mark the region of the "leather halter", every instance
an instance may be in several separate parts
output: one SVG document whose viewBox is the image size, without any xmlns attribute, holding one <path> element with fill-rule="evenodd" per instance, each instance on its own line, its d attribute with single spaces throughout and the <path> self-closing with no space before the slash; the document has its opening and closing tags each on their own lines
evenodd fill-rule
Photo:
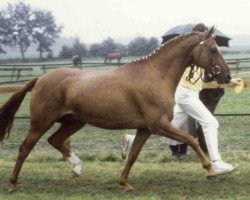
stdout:
<svg viewBox="0 0 250 200">
<path fill-rule="evenodd" d="M 221 69 L 218 65 L 217 66 L 214 58 L 213 55 L 210 59 L 211 64 L 212 66 L 211 70 L 212 72 L 211 77 L 215 77 L 221 73 Z M 194 70 L 195 65 L 193 64 L 191 64 L 191 69 L 188 76 L 187 75 L 186 80 L 190 82 L 191 84 L 191 80 L 193 77 L 194 73 L 198 70 L 199 66 L 198 65 L 196 70 Z M 208 46 L 205 43 L 205 36 L 203 32 L 199 32 L 200 44 L 202 45 L 210 51 Z M 202 72 L 199 77 L 193 82 L 193 84 L 197 82 L 202 76 Z M 202 51 L 200 51 L 199 54 L 199 59 L 200 59 Z"/>
</svg>

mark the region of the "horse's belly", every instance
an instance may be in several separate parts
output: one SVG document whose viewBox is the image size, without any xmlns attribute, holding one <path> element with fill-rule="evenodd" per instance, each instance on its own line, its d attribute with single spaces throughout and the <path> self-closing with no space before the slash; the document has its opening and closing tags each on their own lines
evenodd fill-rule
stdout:
<svg viewBox="0 0 250 200">
<path fill-rule="evenodd" d="M 90 109 L 92 108 L 81 109 L 76 112 L 74 112 L 80 119 L 80 120 L 97 127 L 109 129 L 124 129 L 129 128 L 127 129 L 136 128 L 143 128 L 145 127 L 145 123 L 142 117 L 139 113 L 135 112 L 130 112 L 126 109 L 124 109 L 117 107 L 108 109 L 106 106 L 106 108 L 102 108 L 97 106 L 97 107 Z"/>
<path fill-rule="evenodd" d="M 114 121 L 100 120 L 86 120 L 88 124 L 101 128 L 108 129 L 137 129 L 146 128 L 145 123 L 141 122 L 143 121 L 131 122 L 130 121 L 124 122 L 118 121 Z"/>
</svg>

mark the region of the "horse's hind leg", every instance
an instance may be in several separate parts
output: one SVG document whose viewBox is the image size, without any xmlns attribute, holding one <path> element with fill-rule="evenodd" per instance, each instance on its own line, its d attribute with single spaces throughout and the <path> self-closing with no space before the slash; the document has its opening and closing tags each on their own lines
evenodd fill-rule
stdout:
<svg viewBox="0 0 250 200">
<path fill-rule="evenodd" d="M 143 146 L 147 140 L 150 136 L 151 135 L 148 130 L 137 130 L 137 132 L 131 148 L 126 165 L 119 179 L 119 183 L 124 187 L 125 191 L 129 191 L 134 189 L 132 185 L 129 184 L 127 180 L 128 176 L 129 173 L 132 167 L 140 152 Z"/>
<path fill-rule="evenodd" d="M 59 129 L 52 135 L 48 138 L 48 142 L 60 152 L 62 153 L 64 157 L 68 158 L 69 162 L 73 164 L 74 167 L 72 172 L 73 176 L 73 178 L 77 179 L 80 177 L 81 171 L 81 162 L 79 158 L 73 153 L 70 152 L 70 151 L 64 143 L 70 136 L 82 128 L 85 124 L 85 123 L 72 119 L 64 119 Z"/>
<path fill-rule="evenodd" d="M 20 145 L 19 152 L 14 169 L 11 176 L 10 180 L 10 184 L 8 190 L 8 192 L 12 192 L 15 191 L 17 183 L 19 173 L 24 162 L 35 145 L 40 138 L 52 125 L 52 123 L 47 125 L 45 124 L 47 123 L 43 123 L 43 125 L 39 125 L 35 122 L 31 120 L 31 126 L 28 134 L 22 144 Z"/>
</svg>

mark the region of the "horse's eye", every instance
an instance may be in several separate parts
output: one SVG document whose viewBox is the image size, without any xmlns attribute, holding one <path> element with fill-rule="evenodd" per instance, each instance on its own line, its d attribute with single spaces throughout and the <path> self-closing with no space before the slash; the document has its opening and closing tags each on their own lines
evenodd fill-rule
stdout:
<svg viewBox="0 0 250 200">
<path fill-rule="evenodd" d="M 217 48 L 212 48 L 210 49 L 211 53 L 217 53 Z"/>
</svg>

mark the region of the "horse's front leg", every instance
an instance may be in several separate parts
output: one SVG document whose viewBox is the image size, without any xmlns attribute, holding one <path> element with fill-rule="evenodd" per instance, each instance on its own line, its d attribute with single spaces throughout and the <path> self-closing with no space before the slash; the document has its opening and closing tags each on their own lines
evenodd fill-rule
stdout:
<svg viewBox="0 0 250 200">
<path fill-rule="evenodd" d="M 124 187 L 125 191 L 129 191 L 134 189 L 132 185 L 128 183 L 127 179 L 130 171 L 141 150 L 143 146 L 147 140 L 150 136 L 151 135 L 149 131 L 147 130 L 137 130 L 137 132 L 131 148 L 130 152 L 128 156 L 127 162 L 123 171 L 119 179 L 119 183 Z"/>
<path fill-rule="evenodd" d="M 215 180 L 217 180 L 213 178 L 216 177 L 216 174 L 211 165 L 211 162 L 206 156 L 200 147 L 199 144 L 194 137 L 189 134 L 185 132 L 180 129 L 175 128 L 168 120 L 169 119 L 165 116 L 161 118 L 159 126 L 159 130 L 156 131 L 158 135 L 164 136 L 175 140 L 184 142 L 186 143 L 193 148 L 201 162 L 204 169 L 206 169 L 208 174 L 207 175 L 208 179 Z"/>
</svg>

